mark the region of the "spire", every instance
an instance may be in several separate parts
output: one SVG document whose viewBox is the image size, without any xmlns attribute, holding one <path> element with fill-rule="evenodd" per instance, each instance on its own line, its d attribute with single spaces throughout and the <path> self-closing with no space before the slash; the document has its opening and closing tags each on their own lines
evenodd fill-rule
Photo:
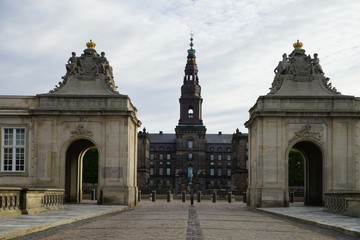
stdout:
<svg viewBox="0 0 360 240">
<path fill-rule="evenodd" d="M 199 84 L 199 79 L 197 74 L 198 70 L 196 62 L 195 49 L 192 47 L 194 46 L 193 39 L 193 35 L 191 32 L 190 45 L 189 43 L 190 49 L 186 52 L 188 52 L 187 61 L 185 68 L 185 74 L 182 87 L 181 88 L 181 96 L 179 100 L 180 102 L 180 116 L 179 125 L 202 125 L 202 107 L 201 88 Z"/>
<path fill-rule="evenodd" d="M 194 43 L 193 45 L 193 34 L 191 31 L 190 35 L 191 35 L 190 42 L 189 46 L 190 44 L 190 49 L 188 49 L 188 56 L 190 55 L 195 57 L 196 59 L 195 52 L 196 52 L 194 48 L 193 50 Z"/>
<path fill-rule="evenodd" d="M 189 47 L 190 45 L 190 48 L 187 52 L 188 52 L 187 61 L 185 68 L 185 73 L 184 82 L 190 80 L 194 80 L 195 83 L 198 84 L 198 75 L 197 77 L 198 70 L 196 62 L 195 49 L 192 47 L 194 46 L 193 39 L 193 34 L 191 31 L 190 35 L 191 35 Z"/>
</svg>

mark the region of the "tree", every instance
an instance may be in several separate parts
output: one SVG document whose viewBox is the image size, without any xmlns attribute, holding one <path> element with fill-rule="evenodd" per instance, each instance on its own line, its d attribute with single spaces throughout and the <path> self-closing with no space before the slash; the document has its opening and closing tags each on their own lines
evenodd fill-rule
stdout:
<svg viewBox="0 0 360 240">
<path fill-rule="evenodd" d="M 291 150 L 289 154 L 289 169 L 288 174 L 289 174 L 288 178 L 288 182 L 289 186 L 304 186 L 304 161 L 303 157 L 300 152 L 295 150 Z"/>
<path fill-rule="evenodd" d="M 90 148 L 85 154 L 83 158 L 83 182 L 86 183 L 98 183 L 98 152 L 96 148 Z"/>
</svg>

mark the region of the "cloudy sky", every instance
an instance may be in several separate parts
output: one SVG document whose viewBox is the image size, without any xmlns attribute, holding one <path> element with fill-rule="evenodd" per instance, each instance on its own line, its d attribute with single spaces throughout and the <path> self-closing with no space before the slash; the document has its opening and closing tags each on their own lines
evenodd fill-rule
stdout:
<svg viewBox="0 0 360 240">
<path fill-rule="evenodd" d="M 65 64 L 73 51 L 80 55 L 85 48 L 85 43 L 91 39 L 96 43 L 98 52 L 104 51 L 114 70 L 115 81 L 120 93 L 128 95 L 138 110 L 138 117 L 149 132 L 163 131 L 173 133 L 179 119 L 179 106 L 180 88 L 182 84 L 190 35 L 193 30 L 203 101 L 203 120 L 209 133 L 233 133 L 237 127 L 241 132 L 248 132 L 243 123 L 248 119 L 248 111 L 255 103 L 258 96 L 268 94 L 274 75 L 274 70 L 283 53 L 291 53 L 293 49 L 292 44 L 298 39 L 303 42 L 307 54 L 318 53 L 324 73 L 341 94 L 360 96 L 360 1 L 356 0 L 265 0 L 130 0 L 0 0 L 0 95 L 34 95 L 51 91 L 65 73 Z"/>
</svg>

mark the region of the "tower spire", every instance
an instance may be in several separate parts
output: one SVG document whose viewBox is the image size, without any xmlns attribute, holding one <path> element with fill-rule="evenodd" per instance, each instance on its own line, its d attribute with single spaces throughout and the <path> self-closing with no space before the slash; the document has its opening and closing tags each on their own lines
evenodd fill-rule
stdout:
<svg viewBox="0 0 360 240">
<path fill-rule="evenodd" d="M 184 70 L 185 74 L 182 87 L 181 87 L 180 108 L 180 117 L 179 124 L 194 125 L 202 125 L 202 107 L 201 88 L 199 84 L 198 71 L 196 60 L 194 45 L 193 40 L 193 34 L 191 31 L 190 35 L 191 35 L 190 41 L 187 58 L 187 62 Z"/>
</svg>

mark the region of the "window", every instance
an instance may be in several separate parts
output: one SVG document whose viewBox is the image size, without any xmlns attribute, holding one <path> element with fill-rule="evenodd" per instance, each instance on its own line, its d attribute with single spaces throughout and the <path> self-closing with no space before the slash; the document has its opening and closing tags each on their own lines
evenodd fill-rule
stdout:
<svg viewBox="0 0 360 240">
<path fill-rule="evenodd" d="M 194 114 L 193 116 L 193 109 L 190 108 L 188 111 L 188 118 L 193 118 Z"/>
<path fill-rule="evenodd" d="M 163 168 L 159 168 L 159 175 L 162 176 L 163 174 Z"/>
<path fill-rule="evenodd" d="M 2 170 L 8 172 L 21 172 L 25 170 L 25 128 L 3 128 L 2 135 L 3 144 L 2 149 L 3 149 L 2 154 Z"/>
<path fill-rule="evenodd" d="M 167 168 L 166 171 L 166 175 L 170 176 L 170 168 Z"/>
<path fill-rule="evenodd" d="M 227 151 L 230 152 L 231 150 L 230 146 L 229 148 L 228 146 Z"/>
<path fill-rule="evenodd" d="M 154 154 L 152 152 L 150 155 L 150 160 L 153 160 L 154 158 Z"/>
<path fill-rule="evenodd" d="M 188 153 L 188 160 L 192 160 L 193 158 L 193 157 L 192 153 Z"/>
<path fill-rule="evenodd" d="M 171 158 L 171 154 L 167 154 L 166 157 L 167 160 L 170 160 Z"/>
<path fill-rule="evenodd" d="M 222 159 L 222 155 L 219 154 L 218 156 L 218 160 L 221 161 Z"/>
<path fill-rule="evenodd" d="M 214 147 L 210 147 L 210 151 L 214 151 Z"/>
<path fill-rule="evenodd" d="M 188 140 L 187 145 L 188 148 L 193 148 L 193 140 L 189 139 L 191 140 Z"/>
<path fill-rule="evenodd" d="M 210 176 L 214 176 L 214 169 L 210 169 Z"/>
<path fill-rule="evenodd" d="M 159 154 L 159 159 L 162 160 L 163 160 L 163 154 Z"/>
<path fill-rule="evenodd" d="M 218 176 L 222 176 L 222 169 L 220 167 L 218 170 Z"/>
<path fill-rule="evenodd" d="M 212 153 L 210 156 L 210 160 L 214 161 L 212 160 L 214 160 L 214 155 Z"/>
<path fill-rule="evenodd" d="M 153 176 L 154 174 L 154 168 L 150 168 L 150 175 Z"/>
<path fill-rule="evenodd" d="M 231 176 L 231 169 L 227 169 L 227 176 Z"/>
<path fill-rule="evenodd" d="M 227 155 L 227 160 L 230 161 L 231 159 L 231 155 Z"/>
</svg>

